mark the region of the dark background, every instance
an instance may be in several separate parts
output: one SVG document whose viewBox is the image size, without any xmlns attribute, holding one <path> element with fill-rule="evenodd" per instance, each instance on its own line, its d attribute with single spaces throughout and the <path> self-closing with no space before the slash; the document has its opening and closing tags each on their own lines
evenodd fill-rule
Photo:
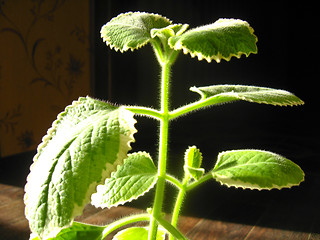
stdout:
<svg viewBox="0 0 320 240">
<path fill-rule="evenodd" d="M 168 0 L 160 1 L 97 1 L 95 8 L 95 72 L 96 76 L 95 89 L 96 96 L 120 104 L 151 106 L 157 108 L 159 104 L 158 97 L 160 69 L 153 54 L 152 48 L 148 45 L 136 51 L 123 53 L 112 51 L 100 39 L 100 27 L 118 14 L 129 11 L 142 11 L 158 13 L 169 18 L 175 23 L 188 23 L 190 28 L 214 22 L 219 18 L 238 18 L 249 22 L 258 38 L 258 54 L 238 59 L 234 58 L 229 62 L 223 61 L 218 64 L 214 62 L 199 61 L 181 53 L 172 69 L 171 108 L 175 108 L 197 99 L 198 95 L 189 91 L 190 86 L 204 86 L 216 84 L 244 84 L 284 89 L 292 92 L 305 101 L 305 105 L 297 107 L 278 107 L 241 102 L 219 106 L 197 112 L 172 122 L 170 130 L 170 147 L 168 169 L 169 173 L 181 175 L 184 151 L 188 146 L 196 145 L 201 149 L 204 158 L 203 163 L 207 170 L 212 168 L 218 153 L 225 150 L 248 148 L 270 150 L 285 156 L 300 165 L 306 173 L 306 180 L 299 188 L 295 187 L 289 190 L 256 191 L 229 189 L 212 181 L 191 192 L 184 203 L 183 214 L 225 219 L 253 223 L 259 214 L 275 202 L 289 202 L 295 198 L 292 209 L 301 199 L 308 198 L 309 191 L 319 190 L 319 155 L 317 151 L 319 144 L 319 128 L 317 118 L 317 77 L 316 72 L 318 64 L 315 58 L 316 50 L 314 31 L 316 24 L 316 16 L 313 11 L 314 6 L 304 1 L 295 2 L 285 1 L 172 1 Z M 136 127 L 138 131 L 132 151 L 147 150 L 156 160 L 157 152 L 157 123 L 149 119 L 139 118 Z M 130 204 L 139 207 L 148 207 L 152 201 L 152 194 L 147 194 L 144 198 Z M 174 189 L 168 189 L 166 197 L 165 211 L 171 211 Z M 240 217 L 244 211 L 253 218 Z M 318 194 L 312 193 L 313 198 L 318 200 Z"/>
<path fill-rule="evenodd" d="M 172 70 L 171 100 L 171 109 L 175 108 L 197 99 L 198 95 L 189 91 L 190 86 L 204 86 L 216 84 L 244 84 L 284 89 L 292 92 L 305 101 L 305 105 L 296 107 L 277 107 L 244 102 L 223 105 L 196 112 L 172 122 L 170 129 L 170 146 L 168 172 L 181 177 L 184 151 L 188 146 L 195 145 L 203 152 L 203 165 L 208 170 L 213 167 L 218 153 L 226 150 L 247 148 L 269 150 L 285 156 L 300 165 L 306 174 L 306 181 L 299 187 L 294 187 L 290 190 L 252 191 L 224 187 L 212 181 L 191 192 L 184 203 L 183 214 L 195 216 L 252 223 L 256 223 L 256 214 L 265 211 L 275 202 L 288 202 L 294 206 L 299 202 L 309 206 L 311 210 L 319 211 L 318 207 L 312 204 L 318 201 L 319 177 L 319 149 L 318 102 L 317 69 L 319 65 L 315 58 L 318 53 L 318 42 L 315 7 L 306 1 L 230 1 L 197 0 L 193 1 L 171 0 L 152 1 L 148 0 L 126 0 L 108 1 L 98 0 L 92 2 L 92 72 L 93 90 L 95 97 L 119 104 L 140 105 L 158 108 L 159 104 L 158 96 L 160 68 L 149 45 L 133 52 L 122 53 L 109 50 L 99 37 L 101 26 L 120 13 L 131 11 L 142 11 L 158 13 L 169 18 L 175 23 L 188 23 L 190 28 L 214 22 L 219 18 L 238 18 L 249 22 L 258 38 L 258 54 L 238 59 L 234 58 L 229 62 L 209 63 L 181 54 Z M 136 141 L 132 146 L 134 151 L 144 150 L 149 152 L 156 162 L 157 150 L 157 121 L 138 117 Z M 9 163 L 13 158 L 24 159 L 20 169 L 7 167 L 1 170 L 1 182 L 23 186 L 28 170 L 34 152 L 6 159 Z M 132 206 L 145 208 L 151 206 L 152 194 L 149 193 L 138 201 L 130 203 Z M 165 211 L 171 211 L 175 191 L 170 187 L 166 194 Z M 242 218 L 243 211 L 247 211 L 253 218 Z M 311 202 L 305 202 L 307 197 Z"/>
</svg>

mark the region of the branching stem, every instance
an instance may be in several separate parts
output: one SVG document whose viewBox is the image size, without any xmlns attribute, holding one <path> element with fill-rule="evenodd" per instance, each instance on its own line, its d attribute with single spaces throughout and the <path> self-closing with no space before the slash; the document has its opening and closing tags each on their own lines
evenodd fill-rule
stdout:
<svg viewBox="0 0 320 240">
<path fill-rule="evenodd" d="M 158 179 L 156 187 L 156 191 L 152 213 L 150 219 L 150 227 L 149 231 L 148 240 L 153 240 L 156 238 L 158 226 L 156 219 L 160 217 L 162 212 L 162 208 L 164 196 L 166 169 L 167 158 L 168 142 L 169 117 L 169 89 L 170 73 L 170 69 L 172 64 L 169 60 L 161 63 L 162 68 L 161 87 L 161 100 L 160 123 L 159 149 L 158 168 Z"/>
</svg>

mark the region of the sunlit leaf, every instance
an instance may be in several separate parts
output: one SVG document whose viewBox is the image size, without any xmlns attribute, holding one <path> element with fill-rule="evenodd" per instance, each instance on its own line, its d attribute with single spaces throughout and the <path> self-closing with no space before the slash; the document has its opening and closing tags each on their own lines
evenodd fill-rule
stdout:
<svg viewBox="0 0 320 240">
<path fill-rule="evenodd" d="M 87 97 L 79 99 L 65 109 L 58 117 L 39 146 L 25 188 L 25 199 L 26 208 L 25 212 L 32 232 L 36 233 L 41 239 L 55 236 L 62 228 L 71 226 L 74 217 L 81 214 L 84 206 L 90 201 L 90 197 L 96 190 L 96 186 L 101 183 L 115 171 L 117 165 L 122 164 L 124 159 L 131 148 L 130 143 L 134 141 L 133 134 L 137 131 L 134 127 L 135 121 L 131 112 L 121 107 L 116 107 L 104 102 Z"/>
<path fill-rule="evenodd" d="M 127 159 L 125 159 L 124 164 L 118 167 L 117 171 L 113 173 L 111 177 L 106 179 L 104 185 L 100 185 L 97 189 L 97 193 L 92 195 L 92 204 L 98 207 L 106 207 L 110 208 L 110 207 L 119 205 L 137 198 L 141 196 L 147 192 L 153 187 L 157 180 L 157 169 L 154 164 L 149 154 L 142 152 L 137 152 L 129 155 Z"/>
<path fill-rule="evenodd" d="M 204 169 L 202 168 L 200 168 L 202 161 L 202 155 L 200 151 L 196 146 L 192 146 L 187 149 L 185 153 L 185 161 L 184 170 L 190 174 L 193 178 L 197 180 L 203 175 L 204 171 Z"/>
<path fill-rule="evenodd" d="M 206 59 L 209 63 L 213 58 L 216 62 L 220 62 L 222 58 L 229 61 L 233 55 L 239 59 L 243 53 L 247 56 L 251 53 L 257 53 L 257 48 L 256 44 L 257 40 L 256 36 L 253 34 L 253 30 L 246 21 L 235 19 L 219 19 L 214 23 L 189 30 L 178 36 L 173 36 L 169 41 L 170 46 L 176 50 L 183 50 L 184 54 L 189 54 L 193 57 L 198 57 L 199 60 Z"/>
<path fill-rule="evenodd" d="M 275 188 L 279 189 L 284 188 L 289 188 L 300 184 L 304 179 L 304 173 L 299 166 L 284 157 L 274 153 L 260 150 L 234 150 L 220 153 L 216 164 L 212 171 L 213 177 L 218 181 L 223 184 L 230 186 L 261 190 L 265 188 L 269 190 Z"/>
<path fill-rule="evenodd" d="M 304 104 L 304 102 L 293 94 L 287 91 L 283 90 L 269 88 L 263 87 L 247 86 L 243 85 L 212 85 L 214 86 L 202 87 L 193 87 L 189 90 L 199 93 L 201 97 L 201 101 L 205 102 L 205 106 L 221 103 L 229 102 L 239 100 L 264 104 L 268 104 L 282 106 L 291 106 Z"/>
<path fill-rule="evenodd" d="M 141 47 L 145 45 L 152 39 L 151 34 L 151 29 L 156 28 L 162 28 L 166 27 L 171 24 L 170 20 L 157 14 L 153 14 L 142 12 L 129 12 L 127 13 L 118 15 L 118 16 L 112 19 L 106 24 L 102 27 L 101 32 L 101 36 L 106 43 L 108 45 L 116 50 L 120 50 L 121 52 L 126 51 L 130 49 L 133 50 Z"/>
<path fill-rule="evenodd" d="M 132 228 L 128 228 L 121 231 L 114 236 L 113 240 L 148 240 L 148 228 L 142 227 L 130 227 Z M 165 238 L 165 231 L 164 231 L 160 229 L 157 232 L 156 240 L 164 240 Z"/>
</svg>

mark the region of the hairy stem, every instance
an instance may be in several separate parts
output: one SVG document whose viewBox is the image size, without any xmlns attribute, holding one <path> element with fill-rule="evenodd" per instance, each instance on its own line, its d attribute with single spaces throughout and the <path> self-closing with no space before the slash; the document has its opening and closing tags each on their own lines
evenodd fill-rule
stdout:
<svg viewBox="0 0 320 240">
<path fill-rule="evenodd" d="M 156 119 L 156 120 L 160 120 L 161 118 L 162 117 L 160 112 L 154 109 L 145 107 L 137 106 L 125 106 L 126 109 L 138 115 L 144 116 Z"/>
<path fill-rule="evenodd" d="M 188 174 L 186 174 L 182 183 L 182 185 L 179 191 L 174 208 L 172 215 L 171 224 L 172 226 L 176 228 L 178 223 L 178 219 L 180 214 L 180 212 L 184 198 L 186 194 L 187 185 L 189 178 L 190 180 L 190 175 Z M 170 233 L 169 240 L 174 240 L 174 236 L 171 234 Z"/>
<path fill-rule="evenodd" d="M 104 230 L 103 233 L 103 239 L 107 237 L 107 235 L 125 225 L 141 221 L 148 221 L 150 216 L 148 215 L 150 214 L 137 214 L 139 215 L 134 215 L 127 217 L 123 218 L 108 225 L 107 226 Z"/>
<path fill-rule="evenodd" d="M 198 180 L 191 183 L 187 186 L 187 191 L 191 190 L 204 182 L 205 182 L 213 178 L 211 172 L 211 171 L 209 172 L 203 176 Z"/>
<path fill-rule="evenodd" d="M 167 156 L 168 142 L 169 115 L 169 82 L 171 62 L 166 62 L 162 64 L 161 92 L 161 110 L 160 127 L 159 148 L 158 171 L 158 181 L 157 181 L 155 197 L 152 213 L 150 219 L 150 227 L 149 231 L 148 240 L 154 240 L 156 237 L 158 226 L 156 219 L 160 217 L 161 215 L 164 196 L 166 169 Z"/>
<path fill-rule="evenodd" d="M 184 197 L 185 197 L 186 191 L 184 186 L 183 188 L 181 188 L 178 194 L 174 209 L 173 214 L 172 212 L 172 217 L 171 224 L 175 227 L 177 227 L 178 220 L 180 212 Z M 169 240 L 174 240 L 174 238 L 171 234 Z"/>
</svg>

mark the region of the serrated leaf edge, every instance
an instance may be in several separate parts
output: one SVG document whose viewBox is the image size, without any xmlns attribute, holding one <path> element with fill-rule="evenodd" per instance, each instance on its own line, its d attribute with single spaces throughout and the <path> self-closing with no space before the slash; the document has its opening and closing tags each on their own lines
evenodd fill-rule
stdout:
<svg viewBox="0 0 320 240">
<path fill-rule="evenodd" d="M 119 149 L 116 160 L 113 164 L 107 163 L 105 168 L 102 172 L 102 181 L 99 183 L 93 183 L 88 187 L 87 194 L 83 201 L 84 202 L 83 206 L 78 206 L 75 202 L 72 218 L 81 215 L 84 207 L 86 203 L 90 202 L 90 198 L 93 193 L 97 191 L 96 189 L 97 185 L 101 184 L 106 178 L 111 176 L 111 173 L 115 171 L 117 166 L 122 164 L 127 155 L 125 154 Z M 34 166 L 38 160 L 38 158 L 42 151 L 49 143 L 52 138 L 56 132 L 57 127 L 62 119 L 67 113 L 68 109 L 73 108 L 80 104 L 84 101 L 92 98 L 88 97 L 79 97 L 78 100 L 72 102 L 72 104 L 66 107 L 64 111 L 58 114 L 57 119 L 52 123 L 52 127 L 48 129 L 47 133 L 42 139 L 42 143 L 38 146 L 37 150 L 37 154 L 33 157 L 33 162 L 30 167 L 30 173 Z M 136 121 L 133 117 L 135 114 L 128 110 L 124 107 L 120 107 L 121 111 L 128 114 L 126 119 L 127 121 L 129 131 L 129 135 L 127 136 L 120 134 L 120 147 L 123 146 L 124 151 L 128 152 L 132 149 L 130 143 L 135 142 L 134 135 L 138 130 L 134 127 Z M 49 237 L 55 237 L 62 229 L 72 226 L 73 220 L 69 224 L 63 227 L 57 227 L 51 229 Z M 28 196 L 29 182 L 30 174 L 27 177 L 27 181 L 24 188 L 24 204 L 27 205 L 28 203 Z M 28 214 L 28 209 L 29 208 L 25 207 L 25 216 L 29 221 Z M 120 118 L 120 122 L 124 120 L 123 118 Z M 38 234 L 31 233 L 35 236 Z"/>
<path fill-rule="evenodd" d="M 248 182 L 239 181 L 233 180 L 230 178 L 225 178 L 215 173 L 212 173 L 213 178 L 222 185 L 224 185 L 230 188 L 230 187 L 241 188 L 245 190 L 246 189 L 263 191 L 261 190 L 271 190 L 276 189 L 280 190 L 284 188 L 288 188 L 289 189 L 295 186 L 299 186 L 302 181 L 303 183 L 304 179 L 299 183 L 297 184 L 289 184 L 285 186 L 280 187 L 280 186 L 273 184 L 272 187 L 260 187 L 260 186 L 256 184 L 252 184 Z"/>
<path fill-rule="evenodd" d="M 120 205 L 123 205 L 128 202 L 133 202 L 131 201 L 135 200 L 144 195 L 148 192 L 153 188 L 157 181 L 157 177 L 156 176 L 153 183 L 148 187 L 146 191 L 145 191 L 141 194 L 133 197 L 127 200 L 117 202 L 117 204 L 111 204 L 113 205 L 105 204 L 96 204 L 94 199 L 97 197 L 99 197 L 98 195 L 92 194 L 91 199 L 91 204 L 96 207 L 98 208 L 99 207 L 103 209 L 105 208 L 109 208 L 116 207 Z M 152 159 L 149 153 L 142 151 L 141 152 L 137 152 L 129 154 L 128 155 L 126 159 L 125 158 L 122 164 L 117 166 L 116 170 L 113 173 L 112 171 L 111 177 L 113 177 L 116 172 L 124 163 L 129 156 L 133 155 L 142 154 L 151 159 Z M 102 188 L 105 186 L 103 185 L 98 185 L 97 187 L 97 191 L 95 192 L 98 192 L 98 188 Z M 156 175 L 156 173 L 155 172 L 155 177 Z"/>
<path fill-rule="evenodd" d="M 256 54 L 257 52 L 258 51 L 254 51 L 247 53 L 240 51 L 236 54 L 231 54 L 227 57 L 222 56 L 222 55 L 219 51 L 217 55 L 209 56 L 204 56 L 201 52 L 197 52 L 197 51 L 193 52 L 190 50 L 185 46 L 183 44 L 180 38 L 172 47 L 171 43 L 170 46 L 175 50 L 183 50 L 183 53 L 187 55 L 188 53 L 193 58 L 198 57 L 199 62 L 200 61 L 204 59 L 209 63 L 213 60 L 214 60 L 218 63 L 220 63 L 222 59 L 227 60 L 225 61 L 230 61 L 232 57 L 236 57 L 236 58 L 240 59 L 242 55 L 245 55 L 247 58 L 251 53 Z M 210 25 L 214 24 L 219 25 L 220 22 L 224 20 L 233 20 L 238 21 L 245 24 L 248 28 L 250 32 L 255 38 L 256 39 L 255 44 L 258 40 L 257 37 L 253 34 L 254 32 L 253 28 L 248 24 L 248 22 L 238 19 L 234 19 L 232 18 L 228 19 L 224 18 L 219 18 L 216 22 L 202 26 L 192 29 L 188 30 L 191 31 L 196 31 L 201 30 L 205 28 Z"/>
<path fill-rule="evenodd" d="M 305 175 L 303 171 L 303 177 L 301 181 L 299 183 L 295 184 L 288 184 L 285 186 L 281 186 L 283 187 L 274 184 L 270 187 L 261 187 L 257 184 L 252 184 L 248 182 L 246 182 L 234 180 L 230 178 L 226 178 L 214 172 L 214 169 L 210 171 L 214 179 L 222 185 L 224 185 L 230 188 L 230 187 L 241 188 L 245 190 L 246 189 L 263 191 L 261 190 L 271 190 L 276 189 L 280 190 L 284 188 L 289 188 L 289 189 L 295 186 L 299 186 L 305 179 Z M 220 158 L 219 156 L 227 152 L 248 151 L 256 151 L 265 152 L 274 155 L 279 155 L 268 151 L 253 149 L 242 149 L 240 150 L 233 150 L 220 152 L 218 155 L 218 160 L 215 165 L 215 167 L 218 163 Z M 297 166 L 301 169 L 298 165 Z"/>
<path fill-rule="evenodd" d="M 101 37 L 106 44 L 106 45 L 110 47 L 110 49 L 114 49 L 115 51 L 119 51 L 122 53 L 130 49 L 132 52 L 148 44 L 150 40 L 152 37 L 141 44 L 139 44 L 135 47 L 129 47 L 125 45 L 123 49 L 120 48 L 114 45 L 109 37 L 105 36 L 103 33 L 104 26 L 105 26 L 110 23 L 115 19 L 119 17 L 136 13 L 144 14 L 148 14 L 156 17 L 157 18 L 163 18 L 165 19 L 172 24 L 172 21 L 166 17 L 163 16 L 159 14 L 150 13 L 137 11 L 138 12 L 133 12 L 129 11 L 131 12 L 122 13 L 117 16 L 112 18 L 109 22 L 102 26 L 101 31 L 100 30 Z M 150 31 L 150 35 L 151 37 L 151 32 L 152 28 Z"/>
<path fill-rule="evenodd" d="M 87 197 L 85 200 L 86 203 L 90 203 L 92 195 L 97 192 L 97 190 L 98 186 L 102 184 L 105 180 L 105 179 L 110 177 L 117 169 L 119 166 L 123 165 L 124 161 L 127 158 L 128 154 L 126 153 L 132 149 L 131 144 L 131 143 L 135 142 L 134 135 L 137 131 L 135 127 L 134 126 L 136 122 L 137 121 L 133 118 L 134 114 L 128 110 L 127 111 L 124 107 L 120 107 L 120 109 L 128 114 L 129 114 L 129 118 L 127 118 L 128 130 L 129 128 L 130 132 L 128 136 L 121 134 L 120 135 L 120 147 L 119 152 L 118 152 L 116 161 L 112 164 L 108 163 L 107 162 L 106 167 L 102 173 L 102 177 L 100 183 L 92 183 L 89 188 L 88 192 Z M 82 214 L 83 208 L 80 206 L 81 210 L 80 208 L 78 212 L 75 212 L 75 210 L 73 215 L 74 217 Z M 120 121 L 124 121 L 124 119 L 120 117 Z M 122 150 L 121 146 L 123 146 Z"/>
<path fill-rule="evenodd" d="M 265 93 L 266 92 L 270 91 L 289 94 L 297 98 L 299 100 L 297 101 L 288 101 L 287 99 L 285 103 L 281 103 L 273 101 L 267 101 L 263 100 L 255 101 L 247 98 L 243 96 L 239 96 L 239 94 L 238 93 L 233 91 L 229 92 L 220 93 L 209 97 L 206 97 L 204 93 L 201 90 L 201 88 L 206 88 L 204 87 L 198 87 L 192 86 L 189 90 L 193 92 L 195 92 L 199 94 L 201 98 L 201 100 L 209 101 L 214 98 L 220 96 L 228 96 L 238 98 L 233 101 L 240 100 L 246 101 L 248 102 L 262 104 L 266 104 L 276 106 L 285 106 L 283 107 L 290 106 L 295 106 L 304 105 L 304 101 L 303 101 L 295 95 L 292 93 L 285 90 L 278 89 L 274 89 L 270 88 L 270 90 L 265 89 Z M 260 88 L 257 86 L 237 85 L 235 86 L 244 87 L 256 87 Z M 264 92 L 264 91 L 256 91 L 260 93 L 258 94 L 263 94 Z"/>
</svg>

